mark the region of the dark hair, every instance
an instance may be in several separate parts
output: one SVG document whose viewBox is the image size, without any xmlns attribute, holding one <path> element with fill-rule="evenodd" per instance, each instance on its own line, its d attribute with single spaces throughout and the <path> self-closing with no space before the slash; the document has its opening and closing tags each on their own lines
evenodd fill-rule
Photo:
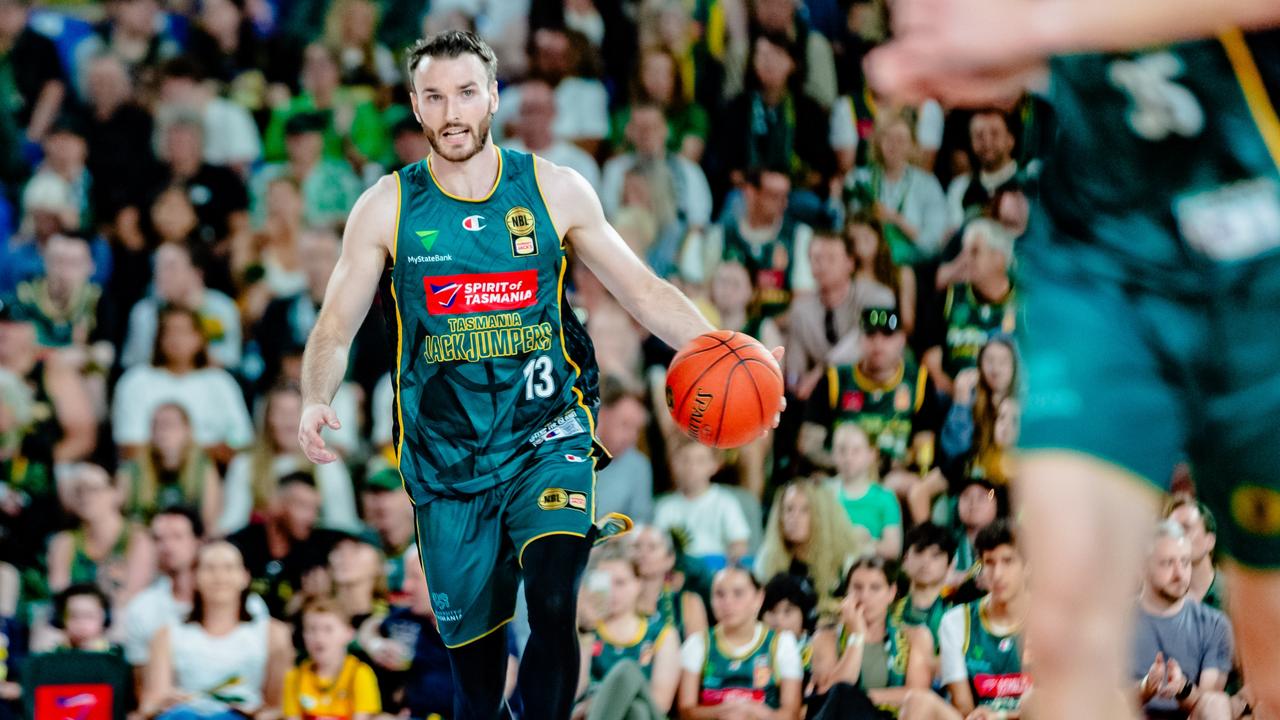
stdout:
<svg viewBox="0 0 1280 720">
<path fill-rule="evenodd" d="M 877 555 L 863 557 L 854 562 L 847 572 L 840 590 L 840 594 L 847 593 L 849 585 L 855 572 L 859 570 L 872 570 L 880 572 L 885 578 L 888 585 L 896 588 L 899 577 L 899 569 L 897 563 Z"/>
<path fill-rule="evenodd" d="M 606 374 L 601 377 L 599 385 L 600 402 L 602 407 L 611 407 L 625 399 L 631 398 L 643 403 L 642 394 L 623 378 L 612 374 Z"/>
<path fill-rule="evenodd" d="M 629 92 L 630 99 L 634 102 L 646 102 L 660 105 L 655 98 L 649 97 L 643 83 L 643 61 L 646 56 L 656 55 L 668 58 L 672 65 L 672 86 L 671 109 L 674 112 L 682 111 L 687 105 L 685 81 L 681 68 L 681 62 L 670 49 L 660 46 L 653 46 L 641 50 L 636 62 Z M 665 114 L 667 108 L 663 108 Z"/>
<path fill-rule="evenodd" d="M 787 601 L 799 608 L 804 618 L 804 628 L 811 632 L 816 622 L 815 610 L 817 603 L 816 593 L 809 579 L 787 573 L 778 573 L 764 585 L 764 600 L 761 607 L 760 616 L 777 606 L 780 602 Z"/>
<path fill-rule="evenodd" d="M 851 237 L 837 229 L 828 225 L 819 225 L 813 228 L 812 240 L 826 240 L 839 242 L 842 246 L 846 255 L 851 258 L 854 256 L 854 246 Z"/>
<path fill-rule="evenodd" d="M 414 90 L 413 74 L 423 58 L 457 58 L 465 54 L 472 54 L 479 58 L 485 68 L 489 83 L 497 82 L 497 58 L 491 47 L 475 33 L 468 31 L 450 30 L 416 41 L 408 50 L 407 63 L 408 80 L 410 91 Z"/>
<path fill-rule="evenodd" d="M 1018 549 L 1017 534 L 1013 525 L 1010 521 L 1003 519 L 997 519 L 979 531 L 974 540 L 974 547 L 975 553 L 979 559 L 984 553 L 993 551 L 1004 544 Z"/>
<path fill-rule="evenodd" d="M 205 73 L 199 63 L 187 56 L 178 56 L 165 61 L 161 67 L 161 79 L 187 79 L 199 83 L 205 79 Z"/>
<path fill-rule="evenodd" d="M 315 479 L 310 473 L 303 471 L 295 471 L 284 475 L 278 480 L 277 491 L 282 490 L 286 487 L 293 484 L 299 484 L 304 485 L 313 489 L 317 487 Z"/>
<path fill-rule="evenodd" d="M 190 524 L 193 534 L 197 539 L 203 537 L 205 530 L 203 522 L 198 512 L 192 507 L 180 505 L 172 505 L 159 509 L 153 517 L 151 521 L 163 516 L 172 516 L 185 518 Z"/>
<path fill-rule="evenodd" d="M 54 596 L 53 601 L 53 615 L 50 623 L 57 629 L 64 630 L 68 603 L 72 598 L 84 596 L 92 597 L 97 600 L 104 612 L 104 627 L 110 626 L 111 622 L 110 610 L 111 604 L 109 598 L 95 583 L 77 583 L 69 586 Z"/>
<path fill-rule="evenodd" d="M 927 522 L 916 526 L 906 533 L 904 543 L 906 550 L 922 551 L 935 546 L 946 555 L 949 561 L 954 558 L 957 547 L 957 539 L 949 530 L 931 522 Z"/>
<path fill-rule="evenodd" d="M 187 623 L 202 625 L 205 611 L 203 598 L 197 587 L 193 595 L 192 607 L 187 619 Z M 248 601 L 253 589 L 250 584 L 242 591 L 239 606 L 239 622 L 252 622 L 254 618 L 248 609 Z M 199 565 L 200 559 L 209 548 L 215 545 L 225 545 L 234 549 L 240 554 L 239 548 L 225 540 L 217 540 L 204 545 L 197 556 L 196 565 Z M 243 555 L 240 555 L 243 564 Z"/>
<path fill-rule="evenodd" d="M 199 314 L 193 310 L 178 305 L 166 304 L 157 311 L 157 325 L 152 356 L 152 366 L 157 367 L 163 367 L 167 365 L 168 359 L 163 350 L 163 340 L 166 318 L 176 315 L 181 315 L 189 318 L 202 341 L 201 345 L 198 349 L 193 360 L 193 365 L 197 368 L 206 368 L 209 364 L 207 341 Z"/>
<path fill-rule="evenodd" d="M 1162 517 L 1169 518 L 1176 509 L 1187 506 L 1196 508 L 1201 516 L 1205 532 L 1216 535 L 1217 529 L 1216 519 L 1207 505 L 1193 497 L 1182 495 L 1173 498 L 1166 507 Z"/>
<path fill-rule="evenodd" d="M 993 106 L 975 109 L 971 113 L 968 124 L 971 124 L 974 119 L 981 116 L 998 116 L 1003 122 L 1007 131 L 1012 134 L 1014 130 L 1013 122 L 1009 114 L 1001 109 Z"/>
<path fill-rule="evenodd" d="M 859 264 L 852 232 L 854 226 L 862 225 L 870 228 L 877 235 L 877 248 L 875 257 L 872 262 L 872 271 L 875 278 L 894 292 L 895 300 L 899 297 L 901 289 L 901 271 L 893 261 L 891 249 L 884 231 L 884 227 L 878 218 L 868 212 L 861 212 L 848 217 L 842 234 L 847 238 L 850 248 L 850 255 L 854 260 L 856 274 Z"/>
</svg>

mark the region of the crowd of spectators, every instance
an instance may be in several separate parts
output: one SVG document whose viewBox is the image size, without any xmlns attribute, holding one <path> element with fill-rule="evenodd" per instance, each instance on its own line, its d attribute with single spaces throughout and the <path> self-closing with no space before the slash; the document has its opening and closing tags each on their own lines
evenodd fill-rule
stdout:
<svg viewBox="0 0 1280 720">
<path fill-rule="evenodd" d="M 886 0 L 59 0 L 0 0 L 0 715 L 36 716 L 68 686 L 111 709 L 169 718 L 450 717 L 450 669 L 416 551 L 414 516 L 393 463 L 388 338 L 377 307 L 357 335 L 348 376 L 333 403 L 343 425 L 325 436 L 342 461 L 314 467 L 298 451 L 300 356 L 339 253 L 342 225 L 357 196 L 386 172 L 423 159 L 431 149 L 410 110 L 401 53 L 417 37 L 451 28 L 477 31 L 499 54 L 500 105 L 491 125 L 495 141 L 575 169 L 597 190 L 610 220 L 637 255 L 691 296 L 715 325 L 783 346 L 788 409 L 775 433 L 729 453 L 686 442 L 664 408 L 663 373 L 674 352 L 636 325 L 581 263 L 571 270 L 571 300 L 595 342 L 602 378 L 598 433 L 614 457 L 598 478 L 598 513 L 623 512 L 639 523 L 632 535 L 595 552 L 582 587 L 582 717 L 1015 717 L 1029 687 L 1020 639 L 1027 577 L 1008 503 L 1019 417 L 1017 285 L 1012 260 L 1037 188 L 1037 154 L 1052 120 L 1033 97 L 980 111 L 895 106 L 865 84 L 860 58 L 889 32 Z M 1213 558 L 1213 518 L 1181 485 L 1143 577 L 1131 696 L 1155 717 L 1233 718 L 1248 704 L 1232 669 L 1229 623 Z M 511 627 L 509 689 L 525 635 L 519 618 Z"/>
</svg>

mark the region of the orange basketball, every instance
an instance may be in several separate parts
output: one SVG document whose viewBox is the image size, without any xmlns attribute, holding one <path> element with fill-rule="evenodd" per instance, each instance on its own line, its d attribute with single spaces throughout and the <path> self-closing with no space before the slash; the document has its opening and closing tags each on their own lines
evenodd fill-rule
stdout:
<svg viewBox="0 0 1280 720">
<path fill-rule="evenodd" d="M 780 368 L 771 353 L 757 340 L 743 333 L 723 330 L 700 335 L 678 352 L 668 368 L 666 384 L 666 400 L 673 417 L 687 436 L 703 444 L 718 448 L 736 448 L 750 443 L 771 427 L 774 417 L 780 410 L 784 386 Z"/>
</svg>

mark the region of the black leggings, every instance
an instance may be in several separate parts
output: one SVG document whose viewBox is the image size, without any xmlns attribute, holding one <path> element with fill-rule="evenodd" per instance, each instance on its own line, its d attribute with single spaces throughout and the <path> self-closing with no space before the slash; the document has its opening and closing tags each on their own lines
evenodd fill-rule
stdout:
<svg viewBox="0 0 1280 720">
<path fill-rule="evenodd" d="M 531 633 L 520 666 L 516 691 L 523 709 L 522 720 L 566 720 L 570 717 L 579 674 L 579 649 L 576 620 L 578 588 L 590 548 L 589 540 L 567 535 L 551 535 L 534 541 L 524 550 L 523 573 Z M 492 720 L 509 718 L 510 714 L 503 701 L 508 656 L 506 631 L 500 630 L 464 646 L 450 650 L 454 689 L 454 720 Z"/>
</svg>

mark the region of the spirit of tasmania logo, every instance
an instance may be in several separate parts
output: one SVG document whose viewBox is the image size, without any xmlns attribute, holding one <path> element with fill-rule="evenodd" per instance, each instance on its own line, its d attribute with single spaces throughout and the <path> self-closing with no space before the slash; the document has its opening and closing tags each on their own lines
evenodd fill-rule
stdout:
<svg viewBox="0 0 1280 720">
<path fill-rule="evenodd" d="M 537 271 L 532 269 L 519 271 L 441 276 L 428 276 L 423 279 L 428 313 L 432 315 L 442 315 L 511 310 L 530 306 L 535 303 L 538 289 Z"/>
</svg>

